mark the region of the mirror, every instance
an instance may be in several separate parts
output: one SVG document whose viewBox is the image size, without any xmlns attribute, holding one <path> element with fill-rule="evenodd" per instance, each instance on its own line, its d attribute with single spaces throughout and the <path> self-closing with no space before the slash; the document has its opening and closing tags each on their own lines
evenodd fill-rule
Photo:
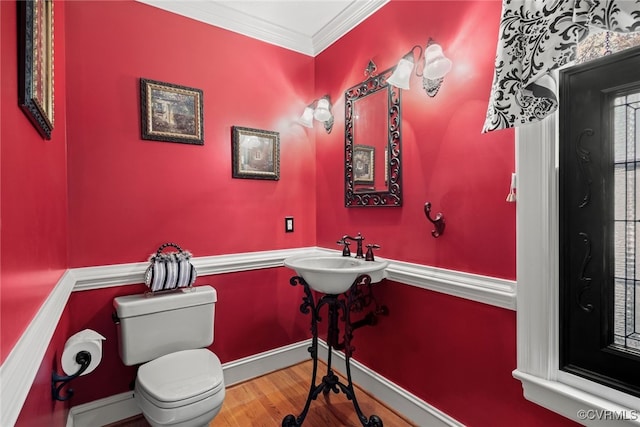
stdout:
<svg viewBox="0 0 640 427">
<path fill-rule="evenodd" d="M 400 106 L 401 90 L 386 83 L 394 69 L 389 69 L 377 75 L 371 75 L 364 81 L 352 87 L 345 92 L 345 207 L 402 206 L 400 149 L 401 141 L 401 115 Z"/>
</svg>

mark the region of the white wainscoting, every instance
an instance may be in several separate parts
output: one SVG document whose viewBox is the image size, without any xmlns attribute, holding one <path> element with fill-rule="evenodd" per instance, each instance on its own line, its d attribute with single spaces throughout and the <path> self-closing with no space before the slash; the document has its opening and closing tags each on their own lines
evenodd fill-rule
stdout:
<svg viewBox="0 0 640 427">
<path fill-rule="evenodd" d="M 70 269 L 64 274 L 5 361 L 0 368 L 0 425 L 12 426 L 18 417 L 71 292 L 142 283 L 148 263 L 129 263 L 124 264 Z M 508 309 L 515 309 L 516 294 L 514 281 L 386 259 L 389 263 L 387 274 L 389 280 Z M 314 247 L 299 248 L 193 258 L 193 263 L 200 276 L 229 273 L 282 266 L 286 257 L 310 254 L 340 253 L 338 251 Z"/>
<path fill-rule="evenodd" d="M 72 272 L 66 271 L 5 360 L 0 369 L 0 426 L 14 426 L 40 366 L 62 313 L 75 284 Z"/>
</svg>

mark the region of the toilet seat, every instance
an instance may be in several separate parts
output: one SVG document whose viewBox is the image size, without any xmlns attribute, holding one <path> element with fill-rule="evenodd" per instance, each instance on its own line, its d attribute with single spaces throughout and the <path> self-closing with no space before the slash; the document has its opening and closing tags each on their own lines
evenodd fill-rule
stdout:
<svg viewBox="0 0 640 427">
<path fill-rule="evenodd" d="M 220 409 L 225 396 L 225 389 L 221 363 L 215 354 L 206 349 L 193 349 L 180 351 L 163 356 L 140 366 L 136 379 L 135 396 L 143 412 L 152 425 L 173 425 L 195 418 L 212 419 Z"/>
<path fill-rule="evenodd" d="M 163 408 L 172 408 L 190 404 L 208 397 L 218 392 L 224 385 L 221 363 L 216 355 L 207 349 L 191 349 L 168 354 L 144 364 L 139 368 L 136 381 L 136 388 L 141 392 L 154 404 Z"/>
</svg>

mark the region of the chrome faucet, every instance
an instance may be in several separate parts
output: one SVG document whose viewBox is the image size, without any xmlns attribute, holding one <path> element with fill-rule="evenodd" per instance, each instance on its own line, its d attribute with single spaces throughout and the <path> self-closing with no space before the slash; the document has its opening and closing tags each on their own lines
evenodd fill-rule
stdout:
<svg viewBox="0 0 640 427">
<path fill-rule="evenodd" d="M 350 254 L 348 248 L 349 243 L 348 240 L 357 242 L 356 258 L 364 258 L 363 250 L 362 246 L 362 242 L 365 238 L 359 232 L 356 237 L 353 237 L 348 235 L 344 235 L 338 243 L 345 244 L 345 250 L 343 250 L 343 256 L 349 256 Z"/>
</svg>

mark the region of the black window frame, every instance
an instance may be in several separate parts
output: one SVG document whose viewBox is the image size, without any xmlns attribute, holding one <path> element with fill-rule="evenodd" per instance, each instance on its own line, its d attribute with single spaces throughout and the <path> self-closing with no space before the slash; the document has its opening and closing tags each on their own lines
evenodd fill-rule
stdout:
<svg viewBox="0 0 640 427">
<path fill-rule="evenodd" d="M 613 201 L 614 166 L 612 136 L 613 110 L 608 107 L 615 97 L 633 91 L 640 91 L 640 46 L 560 71 L 559 211 L 560 345 L 559 369 L 640 397 L 640 353 L 622 349 L 614 344 L 614 292 Z"/>
</svg>

